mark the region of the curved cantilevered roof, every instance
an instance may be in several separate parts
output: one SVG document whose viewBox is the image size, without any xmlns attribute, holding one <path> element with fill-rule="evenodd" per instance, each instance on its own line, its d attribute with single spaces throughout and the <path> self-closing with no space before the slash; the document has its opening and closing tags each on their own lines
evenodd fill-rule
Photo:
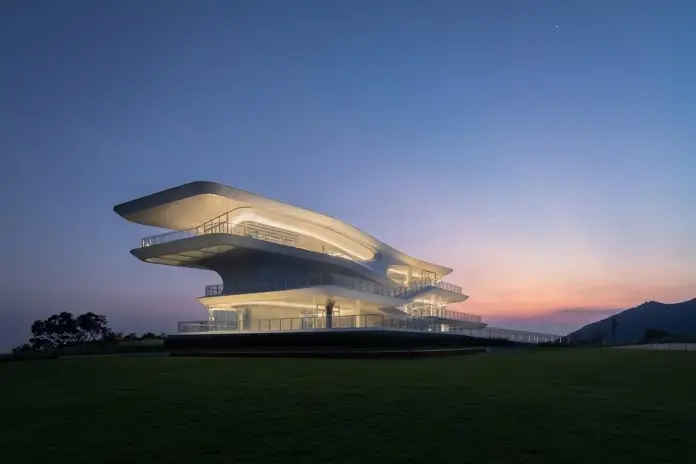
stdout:
<svg viewBox="0 0 696 464">
<path fill-rule="evenodd" d="M 381 255 L 385 265 L 404 264 L 443 275 L 451 273 L 453 269 L 416 259 L 399 251 L 363 232 L 351 225 L 330 216 L 305 209 L 232 187 L 213 182 L 197 181 L 188 183 L 127 202 L 114 207 L 115 212 L 126 219 L 139 224 L 170 229 L 183 230 L 197 227 L 212 219 L 239 208 L 251 208 L 258 211 L 267 211 L 323 228 L 331 235 L 345 237 L 368 248 L 378 251 Z"/>
</svg>

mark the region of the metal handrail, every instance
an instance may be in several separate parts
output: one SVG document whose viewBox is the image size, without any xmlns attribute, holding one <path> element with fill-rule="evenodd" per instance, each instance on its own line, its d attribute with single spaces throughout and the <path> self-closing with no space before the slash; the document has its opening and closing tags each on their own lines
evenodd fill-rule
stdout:
<svg viewBox="0 0 696 464">
<path fill-rule="evenodd" d="M 404 296 L 408 296 L 408 294 L 414 293 L 427 288 L 438 288 L 456 293 L 463 294 L 463 288 L 446 282 L 433 280 L 417 280 L 406 286 L 399 287 L 398 293 Z"/>
<path fill-rule="evenodd" d="M 175 231 L 151 236 L 141 239 L 141 247 L 147 247 L 151 246 L 183 239 L 206 235 L 219 234 L 247 236 L 262 240 L 289 246 L 293 246 L 290 239 L 277 236 L 257 234 L 257 228 L 230 223 L 222 223 L 212 226 L 205 225 L 188 229 Z"/>
<path fill-rule="evenodd" d="M 461 294 L 463 293 L 462 287 L 449 283 L 442 281 L 437 281 L 436 283 L 435 281 L 435 286 L 444 290 L 445 290 Z"/>
<path fill-rule="evenodd" d="M 434 303 L 430 302 L 416 301 L 399 308 L 411 317 L 418 318 L 435 318 L 460 321 L 464 321 L 478 323 L 482 323 L 482 316 L 464 312 L 447 310 L 444 305 Z"/>
</svg>

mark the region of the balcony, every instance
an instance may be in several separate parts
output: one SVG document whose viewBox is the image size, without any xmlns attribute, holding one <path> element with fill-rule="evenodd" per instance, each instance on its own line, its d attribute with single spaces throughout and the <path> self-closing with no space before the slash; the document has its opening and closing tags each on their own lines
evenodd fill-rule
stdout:
<svg viewBox="0 0 696 464">
<path fill-rule="evenodd" d="M 299 289 L 323 285 L 333 285 L 341 287 L 381 296 L 395 297 L 396 291 L 393 289 L 367 280 L 345 276 L 338 274 L 327 274 L 325 275 L 317 275 L 270 281 L 237 281 L 227 285 L 210 285 L 205 287 L 205 297 L 212 297 L 224 295 L 229 295 L 267 292 Z"/>
<path fill-rule="evenodd" d="M 438 288 L 460 294 L 463 294 L 462 287 L 442 281 L 430 280 L 417 280 L 406 286 L 399 287 L 396 291 L 395 296 L 405 298 L 418 292 L 432 288 Z"/>
<path fill-rule="evenodd" d="M 439 314 L 437 317 L 450 320 L 471 322 L 478 323 L 482 323 L 482 316 L 463 312 L 446 310 L 442 309 L 443 310 L 439 310 Z"/>
<path fill-rule="evenodd" d="M 306 237 L 294 232 L 277 227 L 250 221 L 242 223 L 231 222 L 230 213 L 226 213 L 221 216 L 213 219 L 197 227 L 184 230 L 180 230 L 151 236 L 141 239 L 140 248 L 206 235 L 222 234 L 242 236 L 290 247 L 306 250 L 358 262 L 363 261 L 348 255 L 342 250 L 319 241 L 308 242 Z M 358 244 L 371 252 L 374 259 L 379 259 L 379 251 L 373 247 L 363 243 Z"/>
<path fill-rule="evenodd" d="M 456 293 L 463 294 L 463 292 L 462 287 L 456 285 L 441 281 L 436 281 L 438 282 L 434 282 L 434 286 L 438 288 Z"/>
<path fill-rule="evenodd" d="M 445 307 L 430 303 L 413 302 L 401 308 L 405 313 L 414 318 L 431 318 L 476 323 L 482 323 L 482 316 L 458 311 L 452 311 L 445 309 Z"/>
<path fill-rule="evenodd" d="M 221 234 L 225 234 L 250 237 L 257 239 L 288 246 L 295 246 L 297 239 L 297 234 L 289 233 L 283 233 L 278 230 L 274 230 L 268 227 L 263 229 L 257 226 L 249 226 L 224 222 L 219 222 L 212 224 L 207 224 L 194 228 L 170 232 L 147 237 L 141 239 L 141 247 L 146 247 L 175 241 L 204 235 Z"/>
<path fill-rule="evenodd" d="M 443 288 L 447 290 L 462 294 L 461 287 L 442 282 L 428 281 L 415 282 L 407 287 L 400 287 L 390 288 L 371 281 L 346 276 L 339 274 L 327 274 L 278 280 L 260 281 L 238 281 L 225 285 L 221 284 L 205 286 L 205 297 L 213 297 L 225 295 L 231 295 L 300 289 L 323 285 L 332 285 L 372 294 L 408 300 L 416 293 L 424 289 L 435 288 Z M 449 319 L 462 320 L 470 320 L 474 322 L 480 322 L 480 316 L 469 315 L 465 313 L 446 311 L 454 316 Z M 471 319 L 463 319 L 464 315 Z"/>
</svg>

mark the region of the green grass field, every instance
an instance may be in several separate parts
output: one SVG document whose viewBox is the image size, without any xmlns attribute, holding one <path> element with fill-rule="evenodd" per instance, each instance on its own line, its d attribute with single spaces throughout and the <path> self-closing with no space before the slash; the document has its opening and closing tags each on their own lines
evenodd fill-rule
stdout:
<svg viewBox="0 0 696 464">
<path fill-rule="evenodd" d="M 206 359 L 151 357 L 109 357 L 0 363 L 0 445 L 8 463 L 180 462 L 185 463 L 421 463 L 690 463 L 696 429 L 696 353 L 616 350 L 572 350 L 568 349 L 516 354 L 493 354 L 421 360 Z"/>
</svg>

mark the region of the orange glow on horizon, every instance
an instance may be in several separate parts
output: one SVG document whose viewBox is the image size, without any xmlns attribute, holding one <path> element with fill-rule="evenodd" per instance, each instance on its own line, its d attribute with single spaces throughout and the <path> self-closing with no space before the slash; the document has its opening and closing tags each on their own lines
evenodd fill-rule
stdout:
<svg viewBox="0 0 696 464">
<path fill-rule="evenodd" d="M 557 313 L 569 310 L 580 309 L 589 311 L 620 310 L 634 307 L 646 301 L 656 300 L 665 303 L 675 303 L 692 299 L 696 294 L 696 286 L 685 284 L 671 285 L 640 286 L 632 285 L 588 285 L 584 288 L 579 286 L 575 288 L 551 288 L 547 290 L 540 286 L 530 287 L 526 289 L 516 288 L 500 289 L 472 296 L 465 302 L 451 305 L 451 309 L 477 314 L 487 317 L 493 316 L 508 317 L 534 317 Z"/>
</svg>

